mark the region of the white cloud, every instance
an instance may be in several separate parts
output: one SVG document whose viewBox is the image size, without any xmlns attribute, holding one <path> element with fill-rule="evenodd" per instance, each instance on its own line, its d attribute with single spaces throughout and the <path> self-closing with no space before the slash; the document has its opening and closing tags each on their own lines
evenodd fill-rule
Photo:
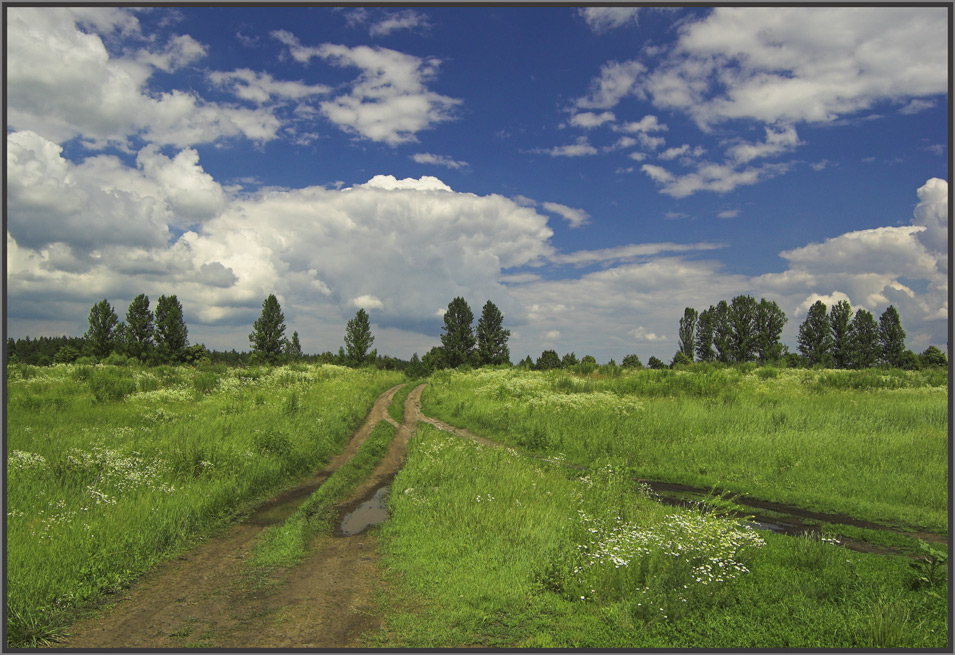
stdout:
<svg viewBox="0 0 955 655">
<path fill-rule="evenodd" d="M 772 156 L 787 152 L 803 144 L 799 139 L 794 127 L 788 126 L 776 131 L 769 127 L 765 128 L 766 138 L 763 142 L 755 143 L 740 143 L 729 148 L 727 153 L 736 163 L 746 163 L 754 159 Z"/>
<path fill-rule="evenodd" d="M 637 121 L 630 122 L 620 125 L 616 130 L 631 133 L 643 133 L 659 131 L 667 131 L 669 127 L 660 123 L 658 117 L 654 115 L 648 115 Z"/>
<path fill-rule="evenodd" d="M 559 330 L 552 330 L 545 333 L 544 337 L 545 341 L 550 342 L 554 342 L 559 339 L 561 334 Z"/>
<path fill-rule="evenodd" d="M 395 145 L 416 140 L 416 133 L 453 118 L 453 110 L 462 101 L 429 91 L 424 84 L 436 76 L 440 60 L 433 58 L 425 60 L 387 48 L 363 46 L 350 47 L 326 43 L 316 47 L 303 46 L 294 35 L 286 31 L 273 31 L 272 36 L 285 44 L 296 61 L 307 63 L 314 57 L 322 58 L 339 67 L 357 67 L 363 72 L 352 84 L 349 93 L 321 103 L 321 109 L 326 117 L 341 128 L 369 139 Z"/>
<path fill-rule="evenodd" d="M 619 103 L 622 98 L 628 95 L 635 95 L 639 97 L 643 95 L 637 81 L 640 75 L 646 72 L 646 66 L 634 60 L 622 62 L 610 61 L 602 67 L 599 77 L 592 81 L 590 94 L 575 101 L 575 107 L 583 109 L 610 109 Z"/>
<path fill-rule="evenodd" d="M 595 33 L 600 33 L 627 25 L 637 25 L 638 19 L 639 7 L 587 7 L 578 9 L 578 13 Z"/>
<path fill-rule="evenodd" d="M 918 233 L 917 237 L 927 251 L 935 255 L 940 270 L 947 272 L 948 264 L 949 205 L 947 181 L 937 178 L 931 178 L 917 192 L 919 202 L 914 211 L 913 225 L 926 227 L 924 231 Z"/>
<path fill-rule="evenodd" d="M 586 137 L 579 137 L 574 144 L 558 146 L 548 149 L 539 149 L 535 151 L 547 154 L 553 157 L 573 157 L 586 156 L 598 154 L 598 150 L 590 144 Z"/>
<path fill-rule="evenodd" d="M 172 70 L 201 56 L 202 46 L 189 37 L 177 37 L 160 53 L 141 52 L 129 59 L 110 56 L 99 34 L 81 31 L 76 24 L 94 17 L 93 24 L 101 28 L 121 26 L 131 30 L 137 23 L 123 20 L 123 12 L 77 12 L 61 7 L 16 7 L 8 10 L 7 76 L 7 98 L 10 126 L 19 131 L 30 130 L 58 143 L 78 136 L 93 147 L 103 147 L 109 143 L 126 146 L 130 137 L 138 135 L 159 144 L 186 146 L 238 135 L 263 142 L 275 138 L 280 123 L 268 110 L 235 108 L 204 102 L 195 95 L 178 90 L 150 93 L 146 84 L 157 66 Z"/>
<path fill-rule="evenodd" d="M 226 200 L 223 189 L 199 164 L 199 154 L 192 148 L 180 151 L 172 160 L 161 154 L 156 146 L 148 146 L 137 154 L 137 163 L 148 179 L 155 181 L 161 194 L 178 216 L 185 219 L 185 223 L 207 219 L 217 214 L 224 208 Z"/>
<path fill-rule="evenodd" d="M 626 334 L 638 342 L 647 342 L 651 343 L 659 341 L 664 341 L 669 340 L 664 336 L 659 336 L 643 327 L 642 325 L 637 328 L 629 331 Z"/>
<path fill-rule="evenodd" d="M 945 8 L 915 7 L 718 7 L 704 19 L 682 26 L 678 46 L 666 65 L 648 75 L 644 85 L 657 106 L 685 110 L 703 127 L 733 118 L 751 118 L 770 124 L 781 122 L 829 122 L 870 108 L 882 101 L 903 102 L 947 92 L 947 53 L 948 38 Z"/>
<path fill-rule="evenodd" d="M 740 213 L 738 209 L 732 209 L 720 211 L 717 215 L 718 218 L 725 219 L 729 219 L 736 218 Z"/>
<path fill-rule="evenodd" d="M 609 111 L 598 114 L 591 112 L 582 112 L 573 115 L 569 121 L 570 125 L 587 129 L 598 127 L 604 124 L 615 120 L 615 115 Z"/>
<path fill-rule="evenodd" d="M 430 27 L 430 23 L 425 15 L 410 9 L 391 13 L 385 17 L 371 25 L 368 32 L 373 36 L 384 36 L 398 30 L 410 30 L 418 28 L 425 28 Z"/>
<path fill-rule="evenodd" d="M 218 86 L 227 87 L 238 97 L 261 105 L 268 102 L 276 97 L 281 98 L 300 99 L 316 95 L 322 95 L 327 93 L 332 89 L 325 85 L 308 85 L 300 81 L 283 81 L 275 80 L 269 73 L 258 73 L 246 68 L 226 72 L 215 71 L 208 73 L 209 80 Z"/>
<path fill-rule="evenodd" d="M 569 207 L 561 204 L 550 202 L 545 202 L 541 205 L 548 211 L 558 214 L 568 222 L 571 228 L 578 228 L 589 222 L 590 216 L 586 211 Z"/>
<path fill-rule="evenodd" d="M 661 192 L 675 198 L 686 197 L 700 191 L 708 191 L 723 193 L 730 191 L 740 186 L 751 185 L 763 180 L 786 172 L 790 166 L 786 164 L 768 164 L 757 167 L 748 167 L 741 170 L 731 164 L 718 164 L 704 162 L 697 166 L 696 171 L 678 176 L 659 166 L 645 163 L 640 169 L 659 185 Z"/>
<path fill-rule="evenodd" d="M 423 164 L 428 164 L 440 166 L 456 170 L 461 170 L 469 168 L 469 164 L 465 161 L 455 160 L 449 157 L 441 155 L 437 155 L 432 153 L 416 153 L 411 157 L 416 163 Z"/>
<path fill-rule="evenodd" d="M 555 263 L 579 266 L 586 266 L 598 263 L 605 264 L 616 262 L 632 261 L 637 258 L 646 258 L 668 252 L 685 252 L 710 250 L 722 248 L 723 244 L 708 242 L 681 244 L 671 242 L 657 243 L 631 244 L 596 250 L 582 250 L 569 253 L 554 254 L 549 259 Z"/>
<path fill-rule="evenodd" d="M 667 160 L 673 160 L 681 157 L 688 159 L 691 157 L 700 157 L 707 151 L 701 146 L 697 146 L 692 148 L 687 144 L 683 144 L 682 146 L 670 148 L 659 154 L 660 159 Z"/>
<path fill-rule="evenodd" d="M 381 300 L 375 296 L 371 295 L 362 295 L 352 300 L 351 303 L 356 308 L 370 309 L 385 310 L 385 305 Z"/>
</svg>

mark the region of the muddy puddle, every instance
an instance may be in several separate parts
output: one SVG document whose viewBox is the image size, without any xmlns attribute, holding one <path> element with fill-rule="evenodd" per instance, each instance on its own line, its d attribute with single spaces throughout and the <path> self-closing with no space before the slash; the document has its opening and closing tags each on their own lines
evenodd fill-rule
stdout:
<svg viewBox="0 0 955 655">
<path fill-rule="evenodd" d="M 343 516 L 340 526 L 340 534 L 347 537 L 359 534 L 368 528 L 381 523 L 388 519 L 387 502 L 388 486 L 379 487 L 371 498 L 363 502 L 356 508 Z"/>
<path fill-rule="evenodd" d="M 270 526 L 282 522 L 294 513 L 297 508 L 316 491 L 330 474 L 324 472 L 317 475 L 304 484 L 288 490 L 264 503 L 254 510 L 250 516 L 243 521 L 243 523 L 260 526 Z"/>
</svg>

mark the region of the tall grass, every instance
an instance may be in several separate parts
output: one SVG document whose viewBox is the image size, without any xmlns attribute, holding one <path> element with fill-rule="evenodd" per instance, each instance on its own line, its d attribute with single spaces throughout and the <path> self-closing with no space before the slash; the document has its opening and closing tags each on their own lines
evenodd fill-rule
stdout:
<svg viewBox="0 0 955 655">
<path fill-rule="evenodd" d="M 614 377 L 514 370 L 479 370 L 465 374 L 447 371 L 434 375 L 422 398 L 425 413 L 540 455 L 562 454 L 569 462 L 586 466 L 601 458 L 632 468 L 642 477 L 708 487 L 712 486 L 815 509 L 847 513 L 855 517 L 946 532 L 948 509 L 947 486 L 947 378 L 931 372 L 774 370 L 695 367 L 692 371 L 648 370 L 628 371 Z"/>
<path fill-rule="evenodd" d="M 739 521 L 663 506 L 632 480 L 632 472 L 601 461 L 588 475 L 519 455 L 515 450 L 488 448 L 420 424 L 417 437 L 410 442 L 406 464 L 395 479 L 389 501 L 391 519 L 381 526 L 379 545 L 390 592 L 381 597 L 387 626 L 372 645 L 402 648 L 513 647 L 553 650 L 557 648 L 851 648 L 868 646 L 938 648 L 946 645 L 946 587 L 940 579 L 932 595 L 911 589 L 907 560 L 850 552 L 832 540 L 757 534 Z"/>
<path fill-rule="evenodd" d="M 7 533 L 8 645 L 34 644 L 62 612 L 124 585 L 161 560 L 236 517 L 243 509 L 326 463 L 340 449 L 381 392 L 402 380 L 401 374 L 327 366 L 233 369 L 217 366 L 144 369 L 103 366 L 58 366 L 46 369 L 12 366 L 8 369 Z"/>
</svg>

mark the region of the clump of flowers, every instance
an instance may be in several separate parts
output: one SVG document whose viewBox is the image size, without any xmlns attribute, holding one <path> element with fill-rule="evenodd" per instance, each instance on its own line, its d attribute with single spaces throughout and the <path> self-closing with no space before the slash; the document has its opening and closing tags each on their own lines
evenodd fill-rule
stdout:
<svg viewBox="0 0 955 655">
<path fill-rule="evenodd" d="M 40 454 L 25 451 L 13 450 L 10 454 L 8 460 L 9 471 L 32 470 L 37 470 L 46 468 L 47 464 L 46 459 Z"/>
</svg>

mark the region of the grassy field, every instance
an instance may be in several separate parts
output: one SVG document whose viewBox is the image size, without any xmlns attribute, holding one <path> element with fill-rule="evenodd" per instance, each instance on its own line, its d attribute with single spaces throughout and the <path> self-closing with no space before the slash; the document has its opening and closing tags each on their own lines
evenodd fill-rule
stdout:
<svg viewBox="0 0 955 655">
<path fill-rule="evenodd" d="M 394 482 L 390 503 L 392 518 L 379 528 L 382 570 L 391 592 L 380 597 L 387 628 L 370 637 L 371 646 L 407 648 L 495 647 L 558 648 L 945 648 L 947 641 L 948 591 L 943 574 L 923 580 L 907 558 L 855 553 L 829 538 L 790 537 L 755 531 L 736 518 L 665 507 L 632 480 L 631 471 L 605 463 L 587 473 L 529 458 L 516 451 L 487 447 L 422 425 L 410 446 L 407 463 Z"/>
<path fill-rule="evenodd" d="M 857 518 L 946 534 L 948 529 L 948 435 L 947 371 L 838 371 L 700 367 L 691 371 L 647 370 L 579 375 L 556 371 L 544 373 L 484 369 L 468 373 L 444 371 L 433 376 L 422 397 L 424 413 L 538 455 L 564 458 L 567 462 L 590 467 L 603 462 L 626 468 L 641 478 L 723 489 L 816 510 L 844 513 Z"/>
<path fill-rule="evenodd" d="M 400 373 L 326 366 L 296 365 L 278 368 L 168 367 L 145 369 L 102 366 L 8 367 L 7 583 L 9 644 L 30 645 L 49 636 L 57 615 L 128 583 L 157 563 L 234 519 L 242 510 L 326 464 L 357 428 L 379 393 L 405 380 Z"/>
</svg>

